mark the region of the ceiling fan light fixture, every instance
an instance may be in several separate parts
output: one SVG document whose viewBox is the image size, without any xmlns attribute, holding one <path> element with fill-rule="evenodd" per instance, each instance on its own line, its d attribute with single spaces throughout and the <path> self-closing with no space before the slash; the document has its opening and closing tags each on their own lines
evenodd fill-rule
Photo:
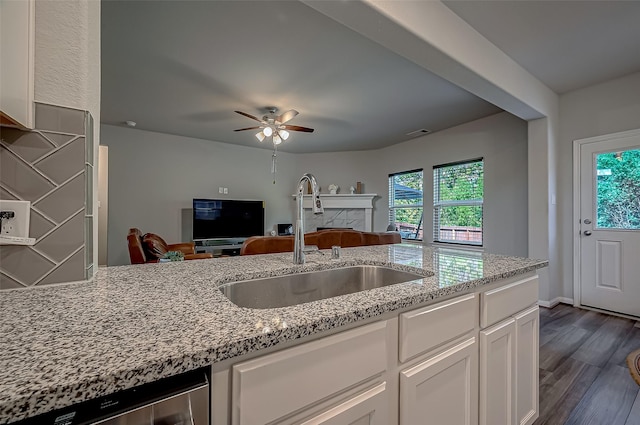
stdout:
<svg viewBox="0 0 640 425">
<path fill-rule="evenodd" d="M 277 133 L 273 135 L 273 141 L 274 145 L 277 145 L 281 143 L 283 141 Z"/>
<path fill-rule="evenodd" d="M 265 139 L 265 136 L 262 131 L 256 134 L 256 138 L 261 142 Z"/>
<path fill-rule="evenodd" d="M 264 135 L 267 137 L 271 136 L 273 133 L 273 131 L 271 127 L 265 127 L 263 130 Z"/>
<path fill-rule="evenodd" d="M 279 136 L 284 140 L 286 141 L 289 137 L 290 133 L 286 130 L 282 129 L 278 131 Z"/>
</svg>

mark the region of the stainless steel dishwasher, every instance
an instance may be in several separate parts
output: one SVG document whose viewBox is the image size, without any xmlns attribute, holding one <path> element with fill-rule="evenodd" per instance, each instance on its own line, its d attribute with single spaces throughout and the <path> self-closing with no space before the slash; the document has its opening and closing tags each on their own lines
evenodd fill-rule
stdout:
<svg viewBox="0 0 640 425">
<path fill-rule="evenodd" d="M 110 395 L 97 398 L 16 423 L 22 425 L 87 425 L 91 424 L 110 425 L 209 425 L 209 408 L 210 398 L 208 373 L 204 370 L 197 370 L 118 392 Z"/>
</svg>

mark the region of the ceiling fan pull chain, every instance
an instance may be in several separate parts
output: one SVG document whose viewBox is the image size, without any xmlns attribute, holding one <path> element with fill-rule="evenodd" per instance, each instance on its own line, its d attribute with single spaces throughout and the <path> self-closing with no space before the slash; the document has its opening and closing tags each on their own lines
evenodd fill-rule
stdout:
<svg viewBox="0 0 640 425">
<path fill-rule="evenodd" d="M 274 150 L 272 156 L 272 162 L 271 171 L 273 175 L 273 183 L 275 186 L 276 182 L 276 173 L 277 169 L 276 165 L 277 157 L 277 144 L 274 148 Z"/>
</svg>

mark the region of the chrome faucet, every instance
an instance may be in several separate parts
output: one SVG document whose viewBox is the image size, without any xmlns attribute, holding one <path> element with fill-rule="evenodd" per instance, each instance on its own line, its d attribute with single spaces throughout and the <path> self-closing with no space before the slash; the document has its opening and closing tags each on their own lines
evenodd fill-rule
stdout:
<svg viewBox="0 0 640 425">
<path fill-rule="evenodd" d="M 308 181 L 311 186 L 312 192 L 312 209 L 314 214 L 322 214 L 324 210 L 319 195 L 319 187 L 315 178 L 312 174 L 306 173 L 301 178 L 297 187 L 297 194 L 296 198 L 297 206 L 295 236 L 294 253 L 293 260 L 294 264 L 304 264 L 305 260 L 304 230 L 303 191 L 305 181 Z M 318 251 L 317 247 L 315 247 L 315 251 Z"/>
</svg>

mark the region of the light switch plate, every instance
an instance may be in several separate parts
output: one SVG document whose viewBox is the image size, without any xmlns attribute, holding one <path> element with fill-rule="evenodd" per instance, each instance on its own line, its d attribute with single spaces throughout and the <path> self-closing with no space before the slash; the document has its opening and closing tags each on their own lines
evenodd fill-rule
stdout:
<svg viewBox="0 0 640 425">
<path fill-rule="evenodd" d="M 30 201 L 0 200 L 0 211 L 13 211 L 15 215 L 10 219 L 2 219 L 0 234 L 4 236 L 12 236 L 25 238 L 29 238 L 30 212 Z"/>
</svg>

